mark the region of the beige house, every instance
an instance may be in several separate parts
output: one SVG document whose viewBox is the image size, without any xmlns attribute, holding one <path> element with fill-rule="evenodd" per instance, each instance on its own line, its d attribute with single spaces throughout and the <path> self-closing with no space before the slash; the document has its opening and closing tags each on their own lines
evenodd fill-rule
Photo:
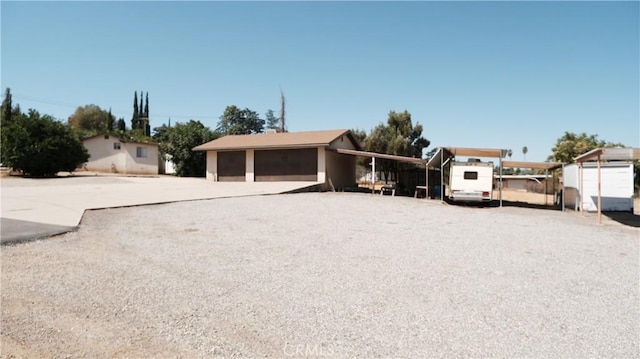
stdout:
<svg viewBox="0 0 640 359">
<path fill-rule="evenodd" d="M 206 178 L 215 181 L 310 181 L 338 187 L 355 185 L 355 156 L 338 153 L 337 149 L 362 150 L 349 130 L 321 131 L 255 134 L 249 135 L 228 135 L 193 148 L 194 151 L 206 151 Z"/>
<path fill-rule="evenodd" d="M 158 175 L 158 150 L 159 146 L 154 143 L 143 143 L 124 140 L 116 136 L 103 134 L 84 139 L 83 143 L 90 156 L 88 162 L 83 165 L 84 169 L 89 171 L 128 174 Z"/>
</svg>

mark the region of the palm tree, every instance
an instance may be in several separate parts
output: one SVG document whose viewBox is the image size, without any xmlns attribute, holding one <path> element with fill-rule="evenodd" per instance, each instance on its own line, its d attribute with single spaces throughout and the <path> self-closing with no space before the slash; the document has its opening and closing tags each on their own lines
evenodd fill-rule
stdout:
<svg viewBox="0 0 640 359">
<path fill-rule="evenodd" d="M 526 161 L 526 155 L 528 151 L 527 145 L 526 147 L 525 145 L 522 149 L 522 152 L 524 156 L 524 161 Z"/>
</svg>

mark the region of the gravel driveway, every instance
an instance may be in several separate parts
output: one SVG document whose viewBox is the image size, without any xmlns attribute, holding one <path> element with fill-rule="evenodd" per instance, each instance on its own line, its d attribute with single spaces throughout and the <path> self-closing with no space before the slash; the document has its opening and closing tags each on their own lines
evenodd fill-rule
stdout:
<svg viewBox="0 0 640 359">
<path fill-rule="evenodd" d="M 601 226 L 576 214 L 518 208 L 467 208 L 408 198 L 339 193 L 310 193 L 302 194 L 233 198 L 87 212 L 78 231 L 42 241 L 1 247 L 2 357 L 304 357 L 639 357 L 639 243 L 640 231 L 610 221 Z"/>
</svg>

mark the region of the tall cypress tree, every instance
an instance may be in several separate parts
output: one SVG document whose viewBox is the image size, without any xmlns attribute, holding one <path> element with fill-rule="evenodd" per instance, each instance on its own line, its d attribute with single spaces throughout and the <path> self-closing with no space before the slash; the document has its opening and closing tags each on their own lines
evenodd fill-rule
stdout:
<svg viewBox="0 0 640 359">
<path fill-rule="evenodd" d="M 131 122 L 132 123 L 131 128 L 134 129 L 138 128 L 139 116 L 139 112 L 137 95 L 137 91 L 135 91 L 134 94 L 133 110 L 133 114 Z"/>
<path fill-rule="evenodd" d="M 149 104 L 148 91 L 146 94 L 146 98 L 144 112 L 144 117 L 148 119 L 149 117 Z"/>
<path fill-rule="evenodd" d="M 143 91 L 141 91 L 140 98 L 139 115 L 138 117 L 140 118 L 144 117 L 143 108 Z"/>
</svg>

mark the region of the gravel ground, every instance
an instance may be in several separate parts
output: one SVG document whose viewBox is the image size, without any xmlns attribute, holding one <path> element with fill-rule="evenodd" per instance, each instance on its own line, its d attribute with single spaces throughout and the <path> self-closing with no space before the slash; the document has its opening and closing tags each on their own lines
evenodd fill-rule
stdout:
<svg viewBox="0 0 640 359">
<path fill-rule="evenodd" d="M 86 212 L 79 231 L 42 241 L 1 247 L 2 357 L 337 357 L 640 357 L 639 289 L 639 230 L 610 221 L 601 226 L 576 214 L 520 208 L 474 208 L 447 206 L 433 201 L 344 193 L 310 193 L 222 199 Z"/>
</svg>

